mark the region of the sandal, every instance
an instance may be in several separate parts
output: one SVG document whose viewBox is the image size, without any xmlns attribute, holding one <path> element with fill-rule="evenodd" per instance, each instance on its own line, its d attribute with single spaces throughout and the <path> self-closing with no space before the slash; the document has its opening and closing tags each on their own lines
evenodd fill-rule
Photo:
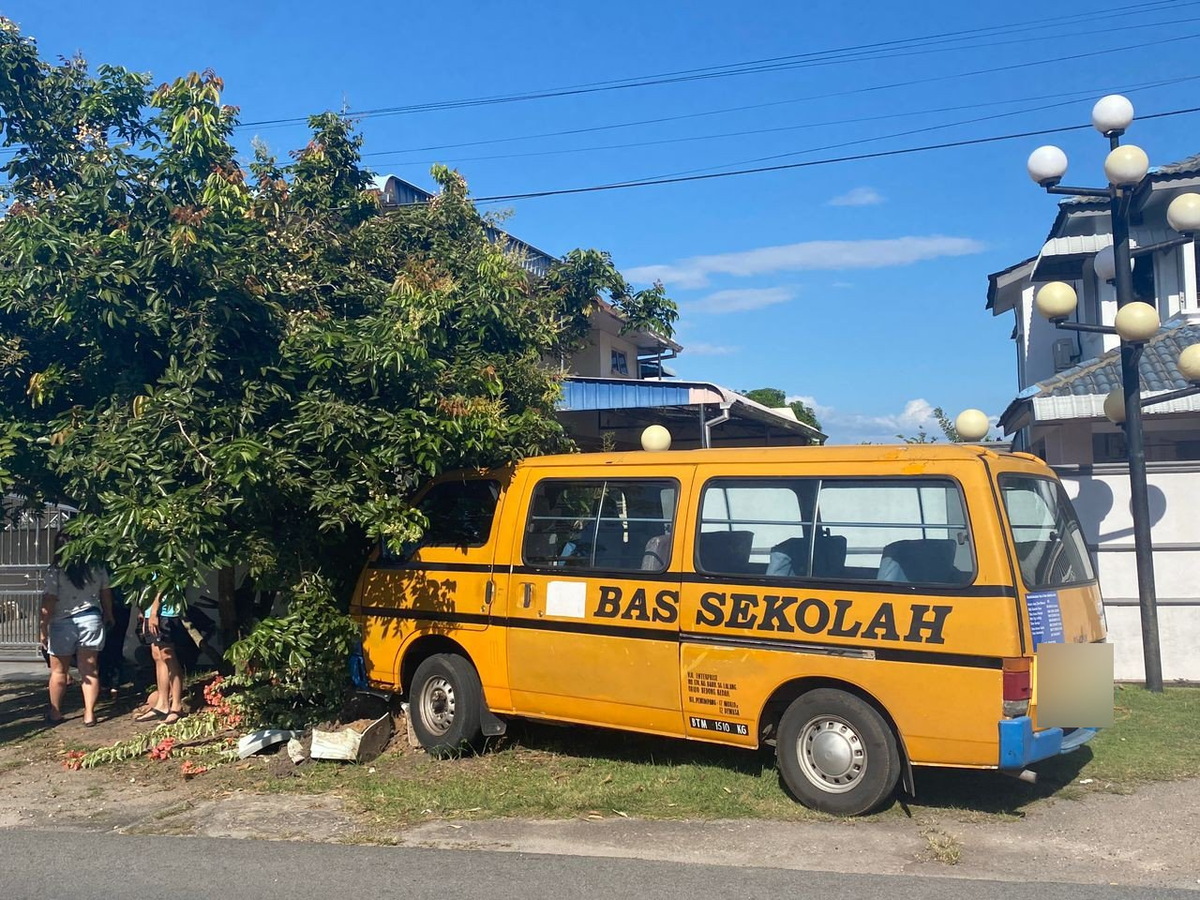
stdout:
<svg viewBox="0 0 1200 900">
<path fill-rule="evenodd" d="M 86 727 L 93 727 L 97 725 L 97 721 L 98 720 L 94 719 L 90 721 L 84 720 L 82 724 Z"/>
<path fill-rule="evenodd" d="M 181 711 L 169 710 L 163 718 L 163 723 L 161 724 L 168 725 L 173 724 L 177 722 L 185 716 L 185 712 Z"/>
<path fill-rule="evenodd" d="M 169 712 L 153 708 L 151 708 L 144 713 L 134 718 L 134 721 L 143 723 L 150 722 L 156 722 L 167 718 Z"/>
<path fill-rule="evenodd" d="M 44 720 L 47 725 L 51 727 L 59 725 L 65 721 L 65 717 L 61 716 L 57 718 L 52 717 L 48 712 L 44 716 Z"/>
</svg>

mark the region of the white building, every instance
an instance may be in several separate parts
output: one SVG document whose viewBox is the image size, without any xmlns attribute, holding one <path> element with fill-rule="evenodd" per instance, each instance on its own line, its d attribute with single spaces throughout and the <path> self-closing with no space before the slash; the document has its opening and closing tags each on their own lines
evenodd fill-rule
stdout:
<svg viewBox="0 0 1200 900">
<path fill-rule="evenodd" d="M 1096 252 L 1113 244 L 1106 198 L 1064 198 L 1044 246 L 1038 254 L 990 276 L 987 305 L 994 315 L 1013 312 L 1018 391 L 999 421 L 1018 449 L 1029 450 L 1056 468 L 1073 498 L 1097 564 L 1119 679 L 1138 680 L 1144 677 L 1124 433 L 1103 416 L 1104 397 L 1121 383 L 1118 337 L 1058 330 L 1035 311 L 1034 294 L 1045 281 L 1063 281 L 1073 285 L 1080 299 L 1075 321 L 1112 326 L 1117 308 L 1114 286 L 1099 280 L 1092 265 Z M 1200 394 L 1145 408 L 1144 424 L 1164 679 L 1200 681 L 1200 521 Z M 1137 258 L 1134 270 L 1134 294 L 1157 308 L 1164 325 L 1144 349 L 1140 370 L 1144 398 L 1189 386 L 1175 366 L 1180 350 L 1200 340 L 1200 300 L 1198 296 L 1196 243 L 1188 242 Z M 1147 189 L 1136 199 L 1131 222 L 1131 240 L 1144 247 L 1178 237 L 1166 224 L 1166 207 L 1177 194 L 1200 188 L 1199 155 L 1151 171 Z"/>
</svg>

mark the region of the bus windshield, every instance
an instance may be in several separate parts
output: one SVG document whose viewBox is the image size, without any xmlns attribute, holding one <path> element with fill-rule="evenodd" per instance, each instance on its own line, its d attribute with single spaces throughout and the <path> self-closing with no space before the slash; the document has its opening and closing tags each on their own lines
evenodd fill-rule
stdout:
<svg viewBox="0 0 1200 900">
<path fill-rule="evenodd" d="M 1077 517 L 1061 484 L 1055 480 L 1029 475 L 1003 474 L 998 478 L 1023 579 L 1027 588 L 1033 590 L 1062 587 L 1090 582 L 1095 578 L 1093 567 Z"/>
</svg>

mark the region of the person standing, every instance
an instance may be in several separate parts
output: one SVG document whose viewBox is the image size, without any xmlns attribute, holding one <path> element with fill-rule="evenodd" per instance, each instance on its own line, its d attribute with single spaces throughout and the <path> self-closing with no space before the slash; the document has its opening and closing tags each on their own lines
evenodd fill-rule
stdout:
<svg viewBox="0 0 1200 900">
<path fill-rule="evenodd" d="M 183 716 L 183 671 L 177 648 L 179 643 L 187 637 L 181 618 L 184 605 L 183 594 L 164 589 L 156 592 L 154 600 L 146 614 L 145 627 L 149 634 L 156 671 L 157 701 L 144 713 L 134 719 L 139 722 L 159 722 L 163 724 L 173 724 Z"/>
<path fill-rule="evenodd" d="M 105 644 L 98 657 L 99 671 L 102 691 L 107 689 L 114 696 L 125 679 L 124 644 L 131 616 L 130 604 L 126 600 L 123 592 L 120 588 L 112 587 L 114 625 L 106 630 Z"/>
<path fill-rule="evenodd" d="M 62 558 L 69 537 L 62 532 L 56 537 L 54 559 L 46 573 L 39 623 L 39 644 L 48 652 L 50 663 L 48 724 L 63 722 L 62 703 L 68 685 L 69 671 L 73 656 L 80 675 L 84 704 L 83 725 L 90 727 L 96 725 L 95 706 L 100 691 L 96 660 L 105 640 L 105 626 L 113 623 L 112 596 L 106 570 L 79 559 L 64 564 Z"/>
</svg>

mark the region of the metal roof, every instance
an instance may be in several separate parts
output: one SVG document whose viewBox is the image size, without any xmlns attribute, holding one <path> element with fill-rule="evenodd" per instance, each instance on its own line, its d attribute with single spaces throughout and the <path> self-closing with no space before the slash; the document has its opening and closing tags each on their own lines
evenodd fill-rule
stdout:
<svg viewBox="0 0 1200 900">
<path fill-rule="evenodd" d="M 1111 232 L 1101 234 L 1064 236 L 1051 239 L 1044 244 L 1039 258 L 1074 255 L 1092 255 L 1104 248 L 1112 245 L 1113 239 Z M 1130 236 L 1135 245 L 1147 245 L 1170 240 L 1179 237 L 1177 233 L 1168 228 L 1156 228 L 1136 226 L 1131 229 Z"/>
<path fill-rule="evenodd" d="M 736 417 L 755 421 L 797 434 L 802 434 L 817 441 L 824 441 L 827 436 L 818 429 L 789 415 L 785 415 L 733 391 L 709 382 L 637 380 L 633 379 L 590 378 L 572 376 L 564 379 L 562 398 L 558 406 L 559 412 L 573 412 L 628 409 L 648 409 L 689 406 L 715 405 L 728 410 Z"/>
</svg>

